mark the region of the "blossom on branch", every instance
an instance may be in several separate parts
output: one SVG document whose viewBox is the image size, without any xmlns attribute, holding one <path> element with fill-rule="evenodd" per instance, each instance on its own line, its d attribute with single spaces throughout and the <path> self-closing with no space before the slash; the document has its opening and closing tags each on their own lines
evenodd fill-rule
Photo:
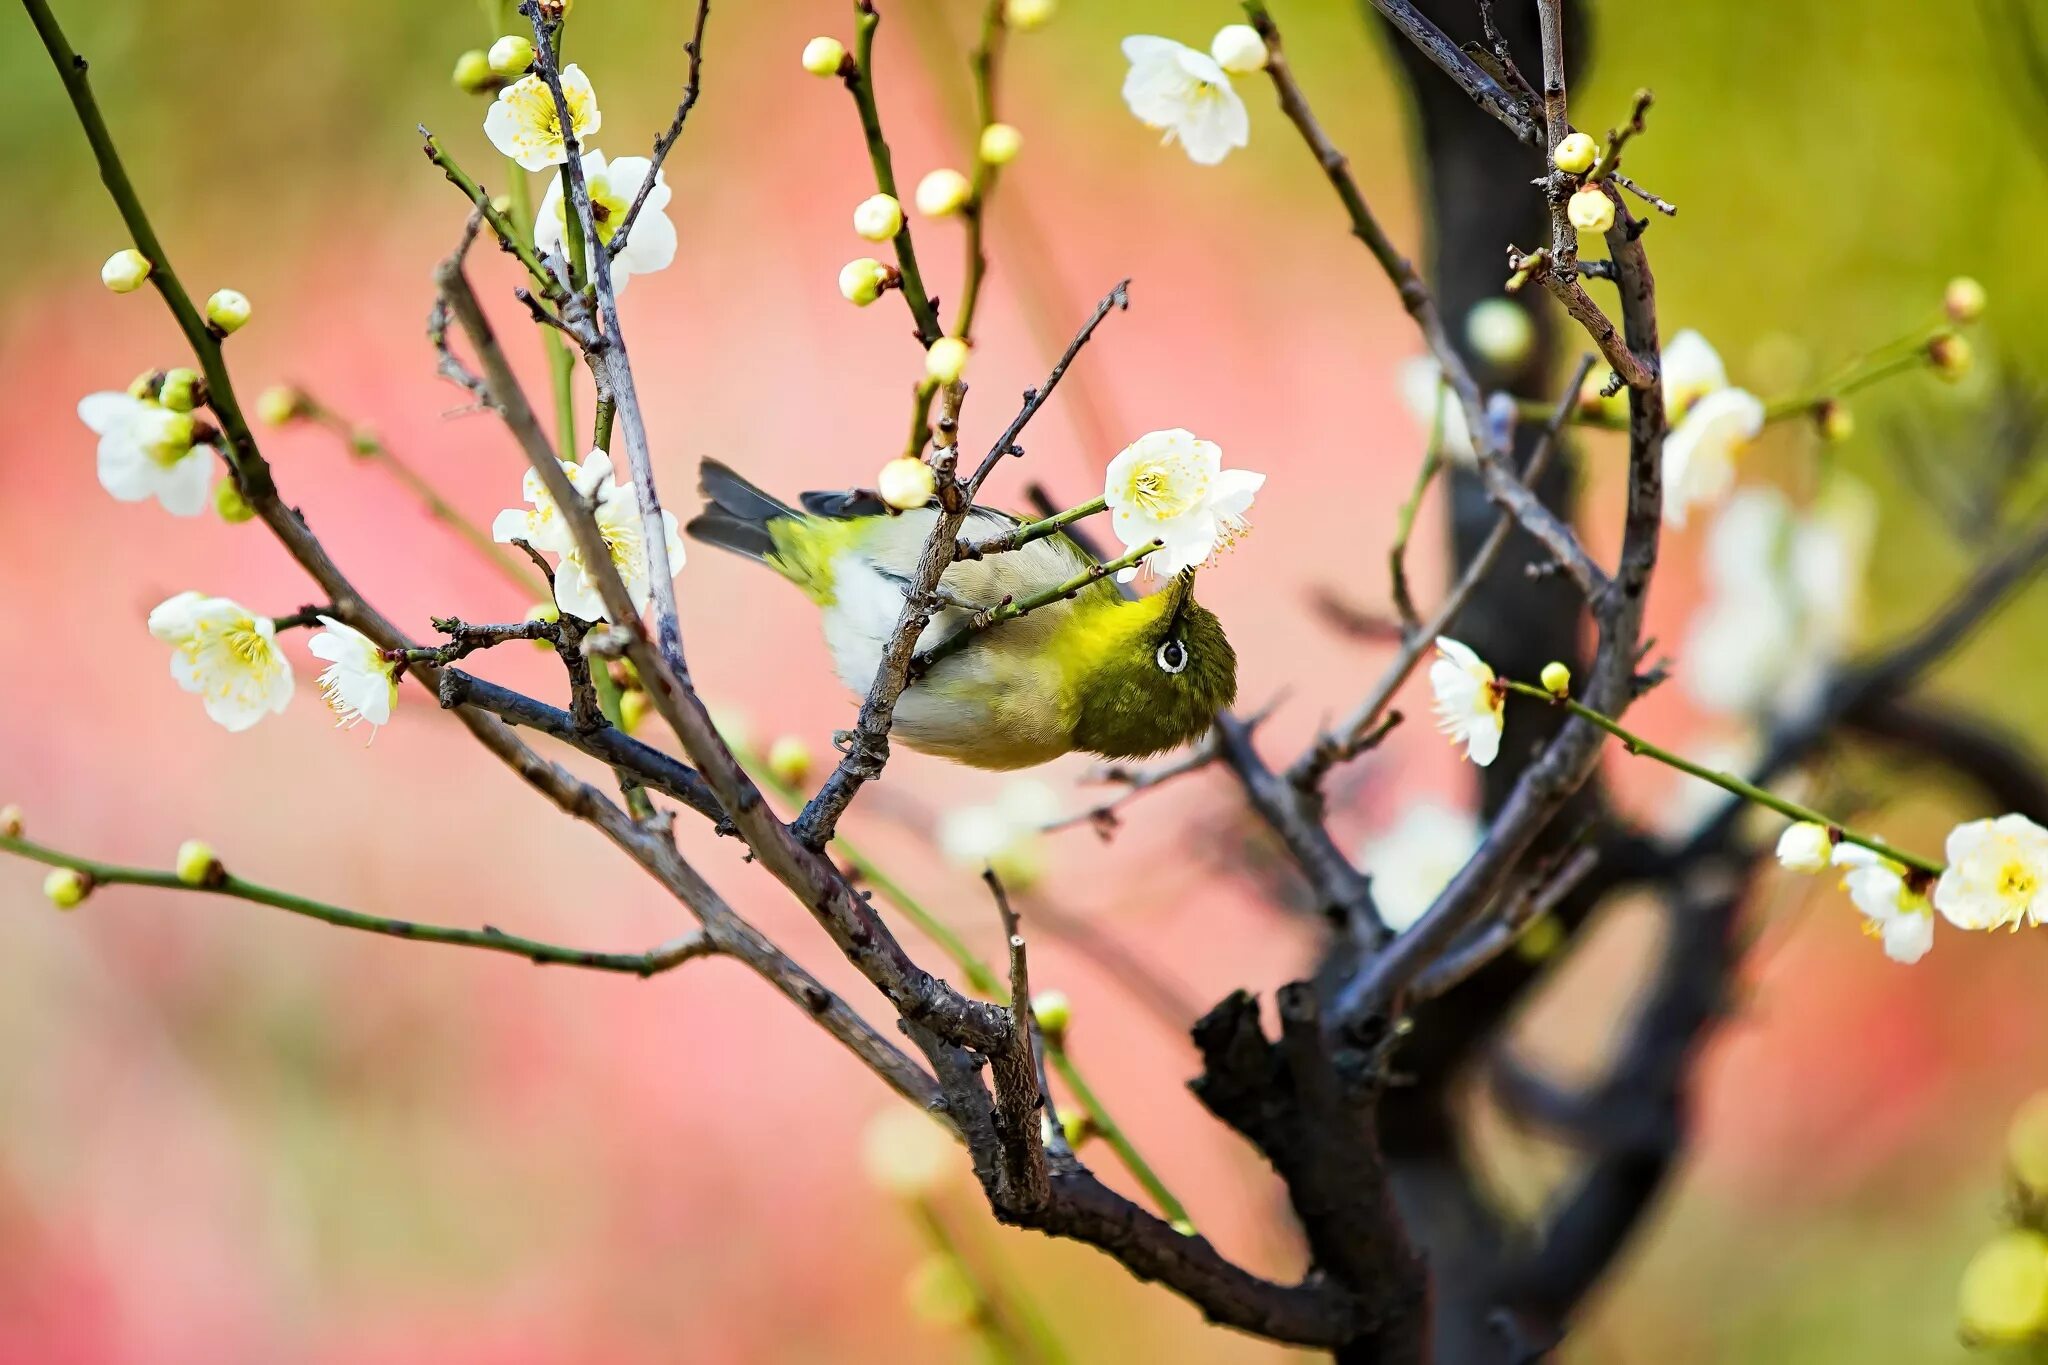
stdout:
<svg viewBox="0 0 2048 1365">
<path fill-rule="evenodd" d="M 1178 139 L 1192 161 L 1205 166 L 1219 163 L 1234 148 L 1249 145 L 1249 116 L 1244 102 L 1233 89 L 1227 73 L 1213 56 L 1164 37 L 1136 35 L 1123 39 L 1122 52 L 1131 65 L 1121 92 L 1132 113 L 1148 127 L 1165 131 L 1165 143 Z"/>
<path fill-rule="evenodd" d="M 2010 813 L 1993 819 L 1981 819 L 1957 826 L 1948 836 L 1945 849 L 1948 865 L 1934 886 L 1933 904 L 1950 922 L 1963 929 L 1982 930 L 2048 923 L 2048 831 L 2024 816 Z"/>
<path fill-rule="evenodd" d="M 1136 566 L 1119 571 L 1119 581 L 1130 581 L 1141 568 L 1163 578 L 1200 565 L 1248 531 L 1245 515 L 1267 476 L 1250 471 L 1221 469 L 1221 446 L 1195 437 L 1183 428 L 1151 431 L 1129 445 L 1112 460 L 1106 473 L 1104 499 L 1112 514 L 1113 531 L 1128 551 L 1158 540 L 1162 547 Z"/>
<path fill-rule="evenodd" d="M 626 156 L 608 162 L 601 150 L 584 153 L 580 159 L 591 201 L 592 215 L 600 243 L 608 248 L 650 172 L 655 180 L 624 248 L 610 262 L 615 295 L 624 293 L 630 276 L 661 270 L 673 262 L 677 247 L 676 229 L 664 211 L 672 195 L 663 175 L 646 157 Z M 567 209 L 560 176 L 550 180 L 541 202 L 534 227 L 535 247 L 543 253 L 566 254 L 565 242 Z"/>
<path fill-rule="evenodd" d="M 102 392 L 89 395 L 78 403 L 78 417 L 99 436 L 96 473 L 103 488 L 118 501 L 135 502 L 155 497 L 166 511 L 177 516 L 197 516 L 204 510 L 211 480 L 214 450 L 207 444 L 196 444 L 197 424 L 191 416 L 124 392 Z"/>
<path fill-rule="evenodd" d="M 207 715 L 232 733 L 246 730 L 270 713 L 281 712 L 290 701 L 295 686 L 291 666 L 276 638 L 273 623 L 228 599 L 187 591 L 168 599 L 150 612 L 147 626 L 154 637 L 173 646 L 170 673 L 184 691 L 201 694 Z"/>
<path fill-rule="evenodd" d="M 1439 656 L 1430 666 L 1429 677 L 1438 729 L 1455 743 L 1463 743 L 1470 760 L 1482 767 L 1492 764 L 1498 753 L 1504 722 L 1505 691 L 1498 683 L 1494 671 L 1465 644 L 1445 636 L 1435 641 Z"/>
<path fill-rule="evenodd" d="M 567 162 L 566 143 L 552 92 L 538 75 L 527 75 L 501 90 L 485 118 L 484 132 L 497 150 L 531 172 Z M 602 122 L 593 87 L 578 65 L 572 63 L 560 69 L 559 76 L 575 134 L 581 140 L 598 131 Z"/>
<path fill-rule="evenodd" d="M 562 612 L 584 620 L 611 620 L 590 570 L 564 516 L 536 472 L 529 470 L 523 480 L 523 490 L 532 510 L 506 509 L 493 522 L 493 536 L 499 541 L 524 540 L 536 550 L 555 552 L 561 556 L 555 575 L 555 602 Z M 581 497 L 592 500 L 592 511 L 613 563 L 637 611 L 644 610 L 652 596 L 652 581 L 638 492 L 631 483 L 617 483 L 609 453 L 594 449 L 582 464 L 563 467 Z M 662 515 L 670 572 L 682 567 L 686 555 L 674 515 L 664 509 Z"/>
<path fill-rule="evenodd" d="M 1933 947 L 1934 919 L 1927 897 L 1908 878 L 1902 866 L 1862 846 L 1843 841 L 1833 848 L 1831 862 L 1847 869 L 1841 884 L 1858 910 L 1866 917 L 1865 932 L 1881 941 L 1888 958 L 1907 965 L 1918 961 Z"/>
<path fill-rule="evenodd" d="M 367 721 L 373 730 L 389 721 L 398 697 L 397 667 L 368 636 L 324 614 L 319 619 L 324 628 L 308 641 L 309 652 L 329 663 L 318 679 L 325 701 L 336 714 L 341 728 L 352 728 Z"/>
<path fill-rule="evenodd" d="M 1433 357 L 1424 355 L 1409 358 L 1397 368 L 1396 379 L 1399 397 L 1402 403 L 1423 427 L 1426 434 L 1433 435 L 1439 454 L 1468 469 L 1476 463 L 1477 455 L 1463 406 L 1443 380 L 1441 367 Z"/>
<path fill-rule="evenodd" d="M 1482 830 L 1469 813 L 1426 801 L 1410 807 L 1400 820 L 1368 841 L 1359 851 L 1359 864 L 1370 875 L 1374 907 L 1383 924 L 1393 933 L 1403 933 L 1420 919 L 1478 847 Z"/>
</svg>

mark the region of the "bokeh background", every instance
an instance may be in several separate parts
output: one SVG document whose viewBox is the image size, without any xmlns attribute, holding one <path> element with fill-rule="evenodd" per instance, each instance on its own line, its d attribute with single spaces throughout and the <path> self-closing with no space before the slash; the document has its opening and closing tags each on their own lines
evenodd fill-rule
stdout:
<svg viewBox="0 0 2048 1365">
<path fill-rule="evenodd" d="M 114 889 L 59 917 L 27 864 L 0 867 L 0 1361 L 873 1362 L 961 1358 L 965 1339 L 912 1313 L 901 1286 L 924 1252 L 918 1227 L 862 1176 L 859 1134 L 889 1096 L 744 970 L 713 960 L 644 984 L 351 935 L 235 903 Z M 356 907 L 629 949 L 676 931 L 680 913 L 595 838 L 534 800 L 416 692 L 373 746 L 333 730 L 312 696 L 246 735 L 227 736 L 169 682 L 146 609 L 187 586 L 290 611 L 308 588 L 262 531 L 115 504 L 97 488 L 76 397 L 185 356 L 152 295 L 109 296 L 93 269 L 125 241 L 26 18 L 0 10 L 0 255 L 14 270 L 0 313 L 9 425 L 0 443 L 0 622 L 11 653 L 0 695 L 0 797 L 25 806 L 32 837 L 103 857 L 166 865 L 181 838 L 204 834 L 238 872 Z M 1232 7 L 1068 2 L 1054 24 L 1012 42 L 1001 105 L 1028 145 L 1001 185 L 966 444 L 984 442 L 1105 288 L 1131 274 L 1133 294 L 1027 437 L 1029 473 L 1069 500 L 1089 495 L 1114 449 L 1145 429 L 1185 424 L 1269 476 L 1253 534 L 1203 585 L 1239 644 L 1246 701 L 1287 694 L 1267 737 L 1283 753 L 1367 685 L 1381 648 L 1335 638 L 1310 605 L 1316 587 L 1382 601 L 1385 542 L 1422 442 L 1392 377 L 1415 348 L 1406 322 L 1261 82 L 1251 81 L 1252 145 L 1213 170 L 1193 167 L 1123 110 L 1118 37 L 1151 30 L 1203 45 Z M 1696 1147 L 1659 1216 L 1592 1304 L 1567 1360 L 1949 1360 L 1955 1273 L 1995 1221 L 2004 1117 L 2048 1076 L 2048 943 L 1953 933 L 1916 969 L 1887 963 L 1840 898 L 1767 880 L 1739 1005 L 1701 1067 Z M 1984 368 L 2040 374 L 2048 343 L 2046 112 L 2016 79 L 2012 35 L 1966 4 L 1598 5 L 1598 58 L 1573 107 L 1601 127 L 1645 84 L 1659 103 L 1629 169 L 1683 208 L 1652 230 L 1666 326 L 1703 327 L 1743 382 L 1768 397 L 1924 320 L 1953 273 L 1989 286 Z M 423 333 L 430 267 L 456 237 L 463 205 L 417 153 L 423 121 L 496 187 L 477 100 L 448 83 L 455 54 L 493 36 L 475 4 L 60 3 L 177 267 L 198 294 L 229 283 L 255 300 L 256 320 L 228 348 L 245 394 L 289 380 L 382 435 L 480 522 L 518 500 L 518 452 L 435 376 Z M 699 457 L 717 454 L 782 492 L 865 481 L 900 440 L 915 349 L 896 307 L 847 308 L 833 284 L 869 174 L 845 95 L 797 69 L 803 40 L 849 26 L 841 5 L 722 5 L 712 18 L 704 98 L 668 167 L 683 255 L 624 305 L 667 490 L 683 504 Z M 1238 864 L 1246 835 L 1232 789 L 1211 773 L 1145 799 L 1109 848 L 1083 828 L 1052 839 L 1039 897 L 1144 955 L 1193 1002 L 1298 974 L 1313 941 Z M 1044 943 L 1033 974 L 1076 998 L 1075 1051 L 1128 1129 L 1222 1246 L 1275 1274 L 1300 1266 L 1273 1183 L 1184 1091 L 1192 1050 L 1087 956 Z M 301 426 L 266 438 L 281 484 L 375 601 L 416 631 L 431 614 L 515 617 L 528 605 L 332 434 Z M 701 690 L 768 737 L 826 738 L 851 717 L 802 599 L 743 562 L 697 551 L 680 579 L 686 641 Z M 1287 1354 L 1218 1330 L 1087 1250 L 993 1227 L 962 1165 L 941 1197 L 977 1256 L 1041 1309 L 1077 1361 L 1254 1362 Z M 1885 498 L 1865 632 L 1874 641 L 1918 619 L 1972 554 L 1906 493 L 1886 449 L 1906 429 L 1967 463 L 1971 387 L 1910 375 L 1858 401 L 1859 435 L 1835 454 Z M 1282 5 L 1297 71 L 1397 236 L 1420 240 L 1403 105 L 1381 37 L 1347 4 Z M 904 179 L 967 157 L 966 0 L 886 5 L 881 97 Z M 997 934 L 979 887 L 929 847 L 935 812 L 996 796 L 1001 780 L 903 753 L 849 828 L 986 952 Z M 673 108 L 689 5 L 581 0 L 568 42 L 601 94 L 604 150 L 639 153 Z M 2015 604 L 1939 678 L 1940 690 L 2048 740 L 2039 596 Z M 1416 723 L 1359 772 L 1337 824 L 1361 839 L 1419 799 L 1464 800 L 1468 774 Z M 1643 937 L 1624 911 L 1573 968 L 1578 988 L 1535 1021 L 1551 1055 L 1590 1058 Z M 738 905 L 863 1007 L 869 997 L 768 879 L 685 822 L 685 848 Z M 1889 830 L 1929 847 L 1970 798 L 1872 760 L 1855 771 Z M 1651 633 L 1677 640 L 1694 596 L 1699 529 L 1670 540 Z M 1499 1134 L 1486 1157 L 1506 1200 L 1533 1203 L 1556 1160 L 1528 1139 Z M 1797 430 L 1760 446 L 1750 476 L 1798 486 L 1818 453 Z M 1672 687 L 1641 708 L 1642 728 L 1675 741 L 1716 738 Z M 1660 772 L 1619 771 L 1624 792 L 1646 814 L 1682 798 Z M 958 288 L 952 230 L 920 234 L 941 295 Z M 552 689 L 545 659 L 515 655 L 483 665 L 505 681 Z M 1589 506 L 1611 514 L 1613 448 L 1592 443 Z M 1424 583 L 1441 578 L 1441 522 L 1433 502 L 1418 553 Z M 1067 804 L 1094 799 L 1078 760 L 1047 771 Z M 503 301 L 514 279 L 484 252 L 475 273 Z"/>
</svg>

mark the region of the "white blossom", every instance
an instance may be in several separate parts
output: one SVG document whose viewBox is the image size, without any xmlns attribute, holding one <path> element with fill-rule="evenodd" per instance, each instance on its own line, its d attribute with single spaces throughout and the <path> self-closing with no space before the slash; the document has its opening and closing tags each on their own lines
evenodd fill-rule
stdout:
<svg viewBox="0 0 2048 1365">
<path fill-rule="evenodd" d="M 952 807 L 941 816 L 936 837 L 942 857 L 961 870 L 976 873 L 991 868 L 1009 891 L 1023 890 L 1036 883 L 1045 873 L 1042 832 L 1061 815 L 1058 797 L 1043 783 L 1026 779 L 1007 783 L 995 802 Z"/>
<path fill-rule="evenodd" d="M 662 270 L 673 261 L 677 247 L 676 229 L 665 211 L 672 194 L 663 174 L 646 157 L 626 156 L 609 162 L 601 151 L 589 151 L 580 158 L 592 204 L 593 217 L 600 242 L 609 247 L 648 174 L 654 173 L 654 185 L 634 222 L 625 247 L 609 261 L 615 294 L 623 294 L 631 276 Z M 534 226 L 535 244 L 542 253 L 565 253 L 566 204 L 560 176 L 549 180 Z"/>
<path fill-rule="evenodd" d="M 1132 113 L 1147 126 L 1164 131 L 1166 143 L 1178 139 L 1192 161 L 1203 166 L 1217 164 L 1233 149 L 1249 144 L 1249 115 L 1242 100 L 1233 89 L 1228 75 L 1212 56 L 1164 37 L 1137 35 L 1123 39 L 1122 52 L 1131 65 L 1121 92 Z"/>
<path fill-rule="evenodd" d="M 1954 827 L 1946 841 L 1947 866 L 1935 884 L 1932 903 L 1950 922 L 1966 930 L 1981 930 L 2048 923 L 2048 831 L 2020 814 L 2008 814 L 1992 819 L 1980 819 Z"/>
<path fill-rule="evenodd" d="M 486 135 L 498 151 L 529 171 L 538 171 L 567 162 L 566 144 L 552 92 L 539 75 L 528 75 L 502 89 L 483 122 Z M 576 137 L 581 141 L 599 130 L 602 119 L 591 83 L 576 63 L 561 68 L 559 76 Z"/>
<path fill-rule="evenodd" d="M 1760 434 L 1766 417 L 1762 402 L 1742 389 L 1723 388 L 1701 396 L 1665 438 L 1663 457 L 1664 519 L 1668 526 L 1684 528 L 1693 504 L 1719 502 L 1733 485 L 1737 455 Z"/>
<path fill-rule="evenodd" d="M 273 623 L 230 600 L 188 591 L 166 600 L 149 613 L 148 627 L 152 636 L 173 646 L 169 671 L 183 690 L 201 694 L 207 715 L 232 733 L 248 729 L 269 713 L 281 712 L 292 698 L 294 680 L 291 666 L 275 636 Z"/>
<path fill-rule="evenodd" d="M 1249 530 L 1244 516 L 1266 479 L 1262 473 L 1222 469 L 1220 445 L 1198 439 L 1185 429 L 1176 428 L 1149 432 L 1118 453 L 1106 471 L 1104 496 L 1115 533 L 1128 552 L 1157 540 L 1162 546 L 1138 565 L 1119 572 L 1119 581 L 1130 581 L 1141 567 L 1164 578 L 1201 564 Z"/>
<path fill-rule="evenodd" d="M 1832 860 L 1836 866 L 1847 868 L 1841 884 L 1858 910 L 1866 917 L 1865 932 L 1881 940 L 1888 958 L 1908 965 L 1918 961 L 1932 948 L 1934 919 L 1926 897 L 1912 889 L 1902 867 L 1866 848 L 1843 841 L 1833 849 Z"/>
<path fill-rule="evenodd" d="M 384 658 L 382 650 L 366 635 L 324 614 L 319 619 L 324 628 L 307 642 L 310 653 L 329 663 L 318 679 L 327 705 L 335 712 L 343 729 L 367 722 L 374 730 L 390 720 L 398 695 L 397 666 Z"/>
<path fill-rule="evenodd" d="M 215 454 L 211 446 L 193 443 L 196 423 L 189 413 L 178 413 L 124 392 L 101 392 L 88 395 L 78 405 L 79 418 L 98 435 L 97 472 L 102 487 L 118 501 L 133 502 L 155 497 L 167 513 L 193 517 L 205 510 Z"/>
<path fill-rule="evenodd" d="M 536 549 L 560 554 L 555 576 L 555 602 L 561 611 L 584 620 L 611 620 L 594 580 L 567 522 L 536 472 L 528 470 L 522 485 L 530 509 L 506 509 L 493 522 L 493 535 L 499 542 L 523 539 Z M 637 611 L 644 611 L 653 590 L 644 526 L 634 485 L 617 483 L 609 454 L 594 449 L 580 465 L 564 465 L 564 470 L 581 496 L 594 500 L 593 513 L 614 565 Z M 670 572 L 680 570 L 686 557 L 674 515 L 664 509 L 662 516 Z"/>
<path fill-rule="evenodd" d="M 1412 356 L 1397 368 L 1397 384 L 1400 400 L 1421 425 L 1425 435 L 1434 434 L 1440 451 L 1445 457 L 1462 466 L 1471 467 L 1476 461 L 1476 451 L 1462 404 L 1442 380 L 1441 368 L 1432 356 Z"/>
<path fill-rule="evenodd" d="M 1827 826 L 1809 821 L 1798 821 L 1787 827 L 1781 835 L 1776 847 L 1776 855 L 1780 863 L 1789 870 L 1805 873 L 1817 873 L 1826 869 L 1832 862 L 1836 840 L 1834 834 Z"/>
<path fill-rule="evenodd" d="M 1398 821 L 1366 842 L 1359 851 L 1359 864 L 1370 875 L 1372 898 L 1380 919 L 1392 933 L 1403 933 L 1422 917 L 1480 844 L 1480 827 L 1470 814 L 1429 801 L 1411 806 Z"/>
<path fill-rule="evenodd" d="M 1695 403 L 1706 395 L 1730 387 L 1725 366 L 1713 347 L 1698 330 L 1683 329 L 1664 345 L 1661 355 L 1662 385 L 1668 421 L 1679 422 Z"/>
<path fill-rule="evenodd" d="M 1497 756 L 1504 722 L 1505 691 L 1497 685 L 1494 671 L 1464 644 L 1448 637 L 1438 637 L 1435 643 L 1440 656 L 1432 662 L 1428 676 L 1439 730 L 1455 743 L 1464 743 L 1468 757 L 1481 767 L 1490 765 Z"/>
</svg>

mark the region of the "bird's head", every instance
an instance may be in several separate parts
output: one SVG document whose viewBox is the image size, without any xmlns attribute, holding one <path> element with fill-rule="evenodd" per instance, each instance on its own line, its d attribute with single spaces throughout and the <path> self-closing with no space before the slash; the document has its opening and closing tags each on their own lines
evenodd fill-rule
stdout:
<svg viewBox="0 0 2048 1365">
<path fill-rule="evenodd" d="M 1165 752 L 1198 738 L 1236 697 L 1236 656 L 1216 615 L 1193 601 L 1193 571 L 1180 574 L 1165 589 L 1132 603 L 1110 598 L 1098 612 L 1077 613 L 1074 628 L 1082 633 L 1076 673 L 1080 705 L 1074 736 L 1076 747 L 1108 757 L 1133 758 Z"/>
</svg>

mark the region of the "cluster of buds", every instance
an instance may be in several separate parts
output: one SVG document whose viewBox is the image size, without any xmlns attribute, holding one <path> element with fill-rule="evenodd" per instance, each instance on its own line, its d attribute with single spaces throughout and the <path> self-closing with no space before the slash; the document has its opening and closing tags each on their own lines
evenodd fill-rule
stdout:
<svg viewBox="0 0 2048 1365">
<path fill-rule="evenodd" d="M 2015 1346 L 2048 1344 L 2048 1092 L 2042 1092 L 2021 1105 L 2007 1133 L 2008 1225 L 1984 1243 L 1967 1263 L 1958 1287 L 1959 1329 L 1965 1343 L 1974 1346 Z"/>
<path fill-rule="evenodd" d="M 1598 182 L 1582 182 L 1567 202 L 1567 214 L 1574 227 L 1583 232 L 1604 233 L 1613 225 L 1615 218 L 1614 204 L 1606 189 Z M 1552 155 L 1553 166 L 1568 176 L 1584 176 L 1598 167 L 1600 160 L 1599 147 L 1592 137 L 1582 132 L 1572 132 L 1559 142 Z"/>
</svg>

